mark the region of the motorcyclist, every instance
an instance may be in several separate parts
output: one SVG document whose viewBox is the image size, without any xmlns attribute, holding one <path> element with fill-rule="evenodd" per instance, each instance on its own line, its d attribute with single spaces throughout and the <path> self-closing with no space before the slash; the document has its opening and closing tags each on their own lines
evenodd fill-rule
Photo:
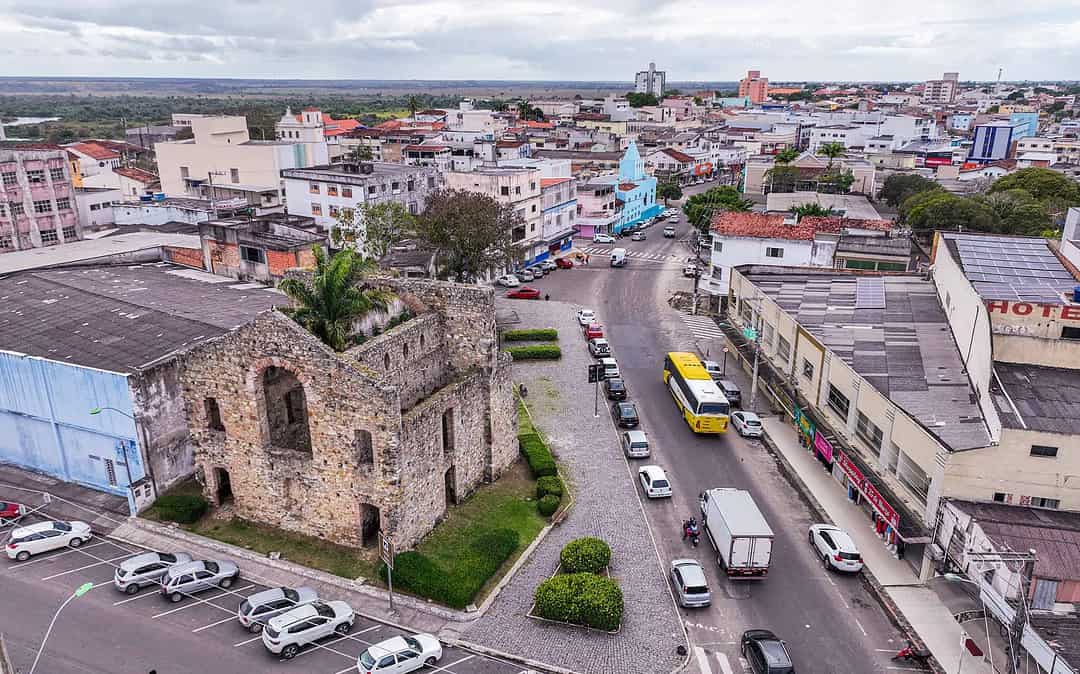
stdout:
<svg viewBox="0 0 1080 674">
<path fill-rule="evenodd" d="M 697 536 L 699 533 L 698 525 L 695 518 L 692 516 L 688 521 L 683 522 L 683 539 L 690 537 Z"/>
</svg>

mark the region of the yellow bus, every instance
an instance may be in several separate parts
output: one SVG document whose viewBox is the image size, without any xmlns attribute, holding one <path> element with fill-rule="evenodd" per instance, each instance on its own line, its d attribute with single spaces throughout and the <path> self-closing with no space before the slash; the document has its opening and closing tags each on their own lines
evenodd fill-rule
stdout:
<svg viewBox="0 0 1080 674">
<path fill-rule="evenodd" d="M 730 408 L 729 402 L 723 393 L 715 383 L 697 356 L 688 352 L 669 352 L 666 356 L 664 365 L 663 378 L 676 404 L 690 428 L 696 433 L 725 433 L 728 427 Z"/>
</svg>

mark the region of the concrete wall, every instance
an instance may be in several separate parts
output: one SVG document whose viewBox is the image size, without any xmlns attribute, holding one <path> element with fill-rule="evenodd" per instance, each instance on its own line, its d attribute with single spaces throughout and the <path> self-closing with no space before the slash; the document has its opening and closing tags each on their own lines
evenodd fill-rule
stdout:
<svg viewBox="0 0 1080 674">
<path fill-rule="evenodd" d="M 193 450 L 190 439 L 180 380 L 180 360 L 170 359 L 130 379 L 133 404 L 133 413 L 138 423 L 140 437 L 139 442 L 149 463 L 149 470 L 159 493 L 166 491 L 176 483 L 191 475 L 195 470 Z"/>
<path fill-rule="evenodd" d="M 713 243 L 710 261 L 713 269 L 720 269 L 720 283 L 725 286 L 729 283 L 732 268 L 738 265 L 751 264 L 785 266 L 810 266 L 814 255 L 814 242 L 801 240 L 771 239 L 748 237 L 724 236 L 713 233 L 712 237 Z M 781 248 L 784 256 L 779 258 L 765 256 L 767 248 Z M 717 253 L 715 242 L 722 242 L 721 250 Z"/>
<path fill-rule="evenodd" d="M 88 229 L 107 228 L 115 223 L 114 211 L 111 204 L 122 200 L 122 193 L 118 190 L 99 191 L 97 190 L 87 191 L 75 190 L 75 201 L 82 226 Z"/>
</svg>

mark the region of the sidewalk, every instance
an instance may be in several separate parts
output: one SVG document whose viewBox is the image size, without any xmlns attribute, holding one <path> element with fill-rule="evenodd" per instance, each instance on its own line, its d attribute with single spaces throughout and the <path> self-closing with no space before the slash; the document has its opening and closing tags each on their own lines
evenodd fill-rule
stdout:
<svg viewBox="0 0 1080 674">
<path fill-rule="evenodd" d="M 894 557 L 874 532 L 871 522 L 860 508 L 848 500 L 843 489 L 799 443 L 795 429 L 784 417 L 766 416 L 762 419 L 767 436 L 781 459 L 798 479 L 805 491 L 834 524 L 848 532 L 854 540 L 875 583 L 901 614 L 903 619 L 925 644 L 946 672 L 982 673 L 990 674 L 992 670 L 982 659 L 973 657 L 963 648 L 964 630 L 955 620 L 952 612 L 929 586 L 921 583 L 909 564 Z"/>
<path fill-rule="evenodd" d="M 0 491 L 7 500 L 23 503 L 32 509 L 43 507 L 51 517 L 84 521 L 90 524 L 95 532 L 108 532 L 128 519 L 129 513 L 128 503 L 126 498 L 69 482 L 41 473 L 32 471 L 7 463 L 0 463 Z"/>
</svg>

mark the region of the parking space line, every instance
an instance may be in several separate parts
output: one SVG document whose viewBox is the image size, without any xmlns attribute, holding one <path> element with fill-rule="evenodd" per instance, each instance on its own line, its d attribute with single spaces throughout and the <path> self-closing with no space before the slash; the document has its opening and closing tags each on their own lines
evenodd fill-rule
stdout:
<svg viewBox="0 0 1080 674">
<path fill-rule="evenodd" d="M 356 670 L 356 665 L 351 665 L 351 666 L 337 672 L 334 674 L 345 674 L 349 672 L 352 672 Z"/>
<path fill-rule="evenodd" d="M 352 634 L 357 635 L 366 633 L 375 630 L 382 628 L 385 625 L 375 625 L 358 631 Z"/>
<path fill-rule="evenodd" d="M 16 564 L 9 567 L 9 571 L 13 571 L 27 566 L 57 558 L 74 552 L 78 552 L 100 545 L 106 544 L 108 541 L 101 541 L 88 545 L 83 545 L 77 548 L 72 548 L 56 554 Z"/>
<path fill-rule="evenodd" d="M 324 649 L 345 657 L 351 660 L 355 660 L 357 656 L 347 654 L 335 649 L 329 647 L 331 644 L 335 644 L 341 641 L 348 639 L 348 635 L 329 641 L 325 644 L 316 643 L 310 644 L 316 647 L 301 651 L 301 652 L 296 655 L 294 659 L 302 656 L 306 654 L 316 652 Z M 282 657 L 280 660 L 285 661 Z"/>
<path fill-rule="evenodd" d="M 116 606 L 124 604 L 140 599 L 151 596 L 155 596 L 159 594 L 157 590 L 148 592 L 144 592 L 136 596 L 114 602 L 112 606 Z"/>
<path fill-rule="evenodd" d="M 215 596 L 196 600 L 171 610 L 152 616 L 153 620 L 167 615 L 175 613 L 188 608 L 202 604 L 208 604 L 216 608 L 232 613 L 232 610 L 209 603 L 214 599 L 221 598 L 232 593 L 228 591 L 224 591 L 223 593 Z M 240 590 L 252 589 L 255 585 L 250 585 Z"/>
<path fill-rule="evenodd" d="M 245 645 L 257 640 L 261 640 L 261 634 L 254 637 L 248 639 L 244 641 L 233 644 L 233 648 Z"/>
<path fill-rule="evenodd" d="M 87 565 L 63 572 L 57 573 L 40 579 L 43 581 L 47 581 L 62 576 L 104 564 L 110 564 L 118 560 L 124 559 L 130 556 L 130 554 L 125 554 L 120 556 L 109 559 L 103 559 Z M 94 559 L 98 559 L 91 555 L 87 555 Z"/>
<path fill-rule="evenodd" d="M 442 666 L 429 668 L 433 672 L 445 671 L 449 671 L 449 668 L 476 657 L 476 654 L 470 654 L 452 663 Z"/>
<path fill-rule="evenodd" d="M 190 630 L 194 633 L 200 632 L 206 629 L 237 619 L 236 615 L 230 615 L 230 616 L 221 620 Z"/>
</svg>

